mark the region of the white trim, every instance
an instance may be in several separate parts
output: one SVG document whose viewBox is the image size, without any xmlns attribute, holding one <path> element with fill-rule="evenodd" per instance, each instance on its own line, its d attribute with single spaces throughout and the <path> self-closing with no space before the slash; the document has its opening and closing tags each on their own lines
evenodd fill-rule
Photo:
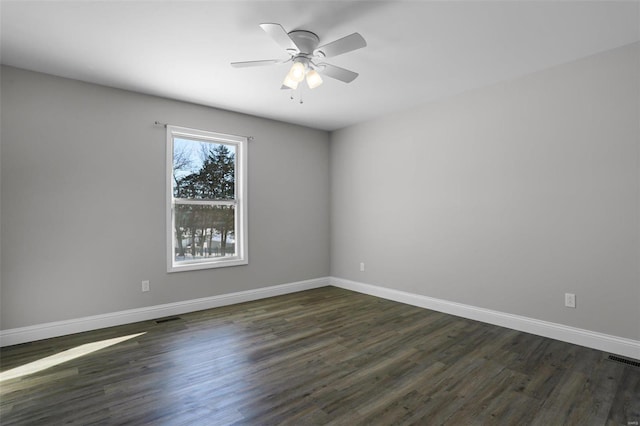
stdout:
<svg viewBox="0 0 640 426">
<path fill-rule="evenodd" d="M 332 277 L 331 276 L 221 295 L 117 312 L 0 331 L 0 347 L 23 343 L 70 334 L 137 322 L 240 303 L 327 286 L 329 285 L 419 307 L 541 336 L 633 358 L 640 359 L 640 341 L 605 334 L 554 323 L 448 301 L 388 288 Z"/>
<path fill-rule="evenodd" d="M 167 273 L 244 265 L 248 265 L 248 217 L 247 196 L 248 174 L 247 149 L 248 138 L 243 136 L 231 135 L 190 128 L 176 126 L 167 124 L 166 129 L 166 247 Z M 235 200 L 174 199 L 173 194 L 173 164 L 174 138 L 180 138 L 209 143 L 233 145 L 235 149 Z M 173 215 L 176 204 L 200 205 L 213 206 L 223 205 L 234 206 L 235 221 L 235 255 L 200 259 L 190 262 L 175 263 L 174 230 L 174 220 Z"/>
<path fill-rule="evenodd" d="M 249 139 L 249 137 L 236 135 L 220 133 L 206 130 L 191 128 L 167 124 L 166 128 L 170 130 L 173 135 L 186 139 L 193 139 L 208 142 L 238 143 L 245 142 Z"/>
<path fill-rule="evenodd" d="M 184 301 L 86 317 L 5 330 L 0 330 L 0 347 L 7 346 L 71 334 L 170 316 L 235 304 L 312 289 L 330 285 L 327 277 L 314 279 L 267 287 L 221 295 Z"/>
<path fill-rule="evenodd" d="M 640 341 L 610 335 L 564 325 L 477 307 L 383 287 L 348 280 L 334 277 L 329 277 L 329 283 L 333 286 L 411 305 L 503 327 L 525 332 L 591 348 L 632 358 L 640 359 Z"/>
<path fill-rule="evenodd" d="M 215 200 L 193 199 L 173 198 L 174 204 L 194 205 L 203 206 L 212 205 L 235 206 L 238 204 L 236 200 Z"/>
</svg>

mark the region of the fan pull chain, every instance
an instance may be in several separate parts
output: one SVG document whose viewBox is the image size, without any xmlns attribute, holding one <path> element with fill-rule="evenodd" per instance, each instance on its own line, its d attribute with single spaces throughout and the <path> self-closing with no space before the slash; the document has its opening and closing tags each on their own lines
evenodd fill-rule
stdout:
<svg viewBox="0 0 640 426">
<path fill-rule="evenodd" d="M 293 101 L 295 100 L 294 94 L 295 92 L 295 90 L 291 90 L 290 93 L 290 100 Z M 302 95 L 302 91 L 300 91 L 299 104 L 303 104 L 304 103 Z"/>
</svg>

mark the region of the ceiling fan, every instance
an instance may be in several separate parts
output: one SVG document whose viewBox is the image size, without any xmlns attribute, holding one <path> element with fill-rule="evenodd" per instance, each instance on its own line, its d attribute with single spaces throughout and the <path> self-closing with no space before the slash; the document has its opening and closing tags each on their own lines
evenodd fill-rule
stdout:
<svg viewBox="0 0 640 426">
<path fill-rule="evenodd" d="M 282 84 L 282 89 L 297 89 L 299 83 L 306 79 L 307 84 L 312 90 L 323 83 L 320 74 L 347 83 L 353 81 L 359 74 L 355 72 L 326 63 L 318 62 L 325 58 L 334 57 L 366 46 L 366 40 L 357 32 L 329 43 L 319 46 L 319 38 L 315 33 L 304 30 L 297 30 L 288 32 L 278 23 L 264 23 L 259 26 L 279 45 L 286 50 L 289 58 L 282 60 L 277 59 L 239 62 L 231 62 L 232 66 L 237 68 L 269 65 L 293 62 L 291 67 Z"/>
</svg>

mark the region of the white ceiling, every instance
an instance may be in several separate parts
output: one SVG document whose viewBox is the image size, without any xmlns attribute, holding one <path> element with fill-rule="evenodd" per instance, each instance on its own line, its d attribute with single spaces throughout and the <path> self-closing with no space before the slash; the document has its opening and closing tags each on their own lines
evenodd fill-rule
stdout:
<svg viewBox="0 0 640 426">
<path fill-rule="evenodd" d="M 396 111 L 516 77 L 640 40 L 638 1 L 552 1 L 448 2 L 410 1 L 18 1 L 1 0 L 1 63 L 56 75 L 231 110 L 327 130 L 337 129 Z M 325 84 L 312 91 L 304 88 L 302 105 L 289 99 L 289 92 L 279 89 L 290 64 L 238 69 L 230 67 L 231 61 L 288 58 L 284 51 L 258 27 L 261 22 L 279 22 L 286 30 L 305 29 L 318 34 L 321 45 L 357 31 L 367 40 L 368 47 L 325 61 L 361 73 L 351 85 L 325 78 Z"/>
</svg>

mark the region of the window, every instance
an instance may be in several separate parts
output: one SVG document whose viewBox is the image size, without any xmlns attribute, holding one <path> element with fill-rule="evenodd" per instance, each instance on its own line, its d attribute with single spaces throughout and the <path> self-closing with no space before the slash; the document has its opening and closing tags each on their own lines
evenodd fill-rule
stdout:
<svg viewBox="0 0 640 426">
<path fill-rule="evenodd" d="M 168 272 L 242 265 L 248 263 L 247 252 L 246 175 L 246 152 L 247 138 L 167 125 L 167 238 Z"/>
</svg>

